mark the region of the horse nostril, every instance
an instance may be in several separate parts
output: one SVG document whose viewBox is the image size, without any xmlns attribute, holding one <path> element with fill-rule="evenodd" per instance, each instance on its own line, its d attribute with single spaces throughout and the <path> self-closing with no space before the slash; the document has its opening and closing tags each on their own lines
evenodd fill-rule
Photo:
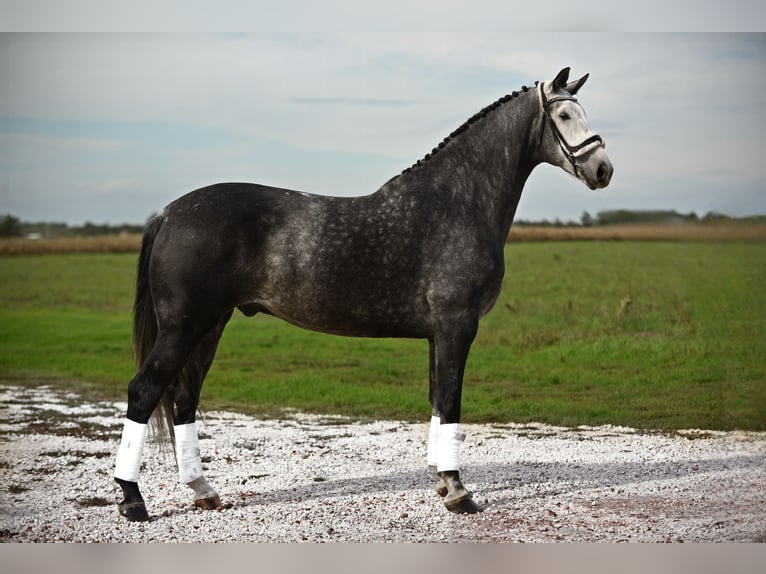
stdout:
<svg viewBox="0 0 766 574">
<path fill-rule="evenodd" d="M 603 183 L 607 181 L 609 177 L 609 169 L 605 162 L 602 162 L 599 166 L 597 170 L 597 179 L 599 183 Z"/>
</svg>

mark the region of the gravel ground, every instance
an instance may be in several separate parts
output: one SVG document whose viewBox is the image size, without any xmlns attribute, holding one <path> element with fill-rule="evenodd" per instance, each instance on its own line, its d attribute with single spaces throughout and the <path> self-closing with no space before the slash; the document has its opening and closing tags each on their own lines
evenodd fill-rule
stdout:
<svg viewBox="0 0 766 574">
<path fill-rule="evenodd" d="M 393 421 L 357 422 L 344 418 L 287 413 L 279 420 L 260 420 L 232 412 L 208 412 L 200 422 L 202 455 L 208 481 L 219 490 L 225 509 L 204 512 L 193 507 L 191 490 L 177 483 L 174 461 L 149 444 L 145 450 L 141 486 L 152 519 L 145 523 L 128 523 L 116 513 L 120 492 L 111 477 L 126 403 L 91 402 L 46 387 L 30 388 L 0 386 L 0 540 L 7 542 L 213 542 L 546 542 L 766 542 L 766 433 L 687 431 L 672 434 L 644 432 L 614 426 L 563 428 L 540 425 L 462 425 L 468 436 L 462 452 L 464 482 L 486 510 L 471 516 L 449 514 L 434 491 L 435 477 L 425 466 L 427 425 Z"/>
</svg>

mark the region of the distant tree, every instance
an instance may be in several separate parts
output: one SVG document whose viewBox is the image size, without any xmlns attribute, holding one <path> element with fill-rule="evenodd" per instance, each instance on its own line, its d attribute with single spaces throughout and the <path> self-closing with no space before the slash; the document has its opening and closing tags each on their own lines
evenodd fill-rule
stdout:
<svg viewBox="0 0 766 574">
<path fill-rule="evenodd" d="M 703 221 L 708 222 L 717 222 L 726 221 L 731 219 L 731 217 L 727 215 L 713 211 L 709 211 L 703 218 Z"/>
<path fill-rule="evenodd" d="M 21 237 L 23 234 L 21 223 L 19 219 L 10 215 L 6 215 L 0 223 L 0 237 L 8 238 L 13 237 Z"/>
<path fill-rule="evenodd" d="M 602 224 L 649 223 L 676 223 L 690 220 L 691 216 L 685 216 L 674 210 L 615 210 L 611 211 L 600 212 L 597 214 L 598 222 Z"/>
<path fill-rule="evenodd" d="M 591 215 L 586 211 L 585 210 L 582 214 L 581 219 L 581 225 L 587 227 L 591 226 L 595 223 Z"/>
</svg>

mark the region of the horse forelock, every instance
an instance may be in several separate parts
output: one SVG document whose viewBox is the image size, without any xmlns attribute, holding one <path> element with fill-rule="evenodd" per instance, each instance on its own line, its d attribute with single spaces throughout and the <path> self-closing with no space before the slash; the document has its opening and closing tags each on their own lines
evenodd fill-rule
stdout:
<svg viewBox="0 0 766 574">
<path fill-rule="evenodd" d="M 493 113 L 503 105 L 517 98 L 523 93 L 528 92 L 534 88 L 524 85 L 520 91 L 513 91 L 509 94 L 507 94 L 485 107 L 472 116 L 447 136 L 430 152 L 413 164 L 402 171 L 399 175 L 402 175 L 422 166 L 432 158 L 450 142 L 471 128 L 473 124 Z M 538 86 L 539 82 L 535 81 L 534 87 Z M 400 176 L 396 176 L 392 179 L 395 179 Z"/>
</svg>

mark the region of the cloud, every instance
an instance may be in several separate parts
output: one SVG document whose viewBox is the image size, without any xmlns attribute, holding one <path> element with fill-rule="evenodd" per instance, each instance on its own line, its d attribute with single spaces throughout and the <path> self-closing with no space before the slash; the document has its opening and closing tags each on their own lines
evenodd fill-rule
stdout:
<svg viewBox="0 0 766 574">
<path fill-rule="evenodd" d="M 766 121 L 761 112 L 766 80 L 761 72 L 766 57 L 766 34 L 696 34 L 508 33 L 491 26 L 485 31 L 403 31 L 243 34 L 0 34 L 0 77 L 6 78 L 0 103 L 0 130 L 5 158 L 3 184 L 28 190 L 44 180 L 18 165 L 36 165 L 43 174 L 59 169 L 59 189 L 105 186 L 102 182 L 144 180 L 155 205 L 213 178 L 264 180 L 271 184 L 337 194 L 367 193 L 424 155 L 471 115 L 503 94 L 553 76 L 562 67 L 571 65 L 573 78 L 588 72 L 592 75 L 580 95 L 594 130 L 605 138 L 616 169 L 614 183 L 603 197 L 627 204 L 675 208 L 674 201 L 694 202 L 694 191 L 682 182 L 694 182 L 704 210 L 722 185 L 746 198 L 751 210 L 766 212 L 766 203 L 749 190 L 766 184 L 760 158 Z M 545 165 L 530 183 L 533 199 L 521 201 L 520 218 L 578 218 L 589 202 L 607 200 L 578 189 L 579 184 Z M 89 208 L 108 212 L 109 204 L 94 202 Z M 2 197 L 0 213 L 13 207 Z"/>
<path fill-rule="evenodd" d="M 114 139 L 58 136 L 46 136 L 24 133 L 0 133 L 0 149 L 5 154 L 17 153 L 21 155 L 25 152 L 44 150 L 48 153 L 55 154 L 59 153 L 113 151 L 125 148 L 124 142 Z"/>
<path fill-rule="evenodd" d="M 410 106 L 415 104 L 428 103 L 424 100 L 412 100 L 388 98 L 366 98 L 344 97 L 292 97 L 287 100 L 298 105 L 343 106 L 360 106 L 383 107 L 397 107 Z"/>
</svg>

